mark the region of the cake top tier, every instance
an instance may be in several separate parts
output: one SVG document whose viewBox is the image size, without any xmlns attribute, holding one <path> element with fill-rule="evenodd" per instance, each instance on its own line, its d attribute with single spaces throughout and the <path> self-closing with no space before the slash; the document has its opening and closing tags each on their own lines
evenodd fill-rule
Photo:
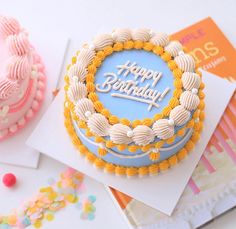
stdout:
<svg viewBox="0 0 236 229">
<path fill-rule="evenodd" d="M 16 19 L 10 17 L 0 16 L 0 46 L 1 50 L 0 65 L 0 103 L 5 100 L 9 99 L 13 96 L 18 93 L 20 86 L 24 80 L 30 77 L 31 53 L 31 49 L 26 32 L 20 26 L 20 25 Z"/>
<path fill-rule="evenodd" d="M 198 90 L 201 85 L 201 75 L 196 69 L 195 62 L 192 56 L 186 53 L 181 44 L 177 41 L 173 41 L 164 33 L 157 33 L 145 28 L 132 30 L 130 29 L 116 29 L 110 34 L 103 34 L 96 37 L 93 41 L 91 45 L 84 45 L 83 47 L 72 60 L 72 65 L 68 66 L 66 80 L 69 86 L 66 87 L 66 96 L 72 108 L 73 113 L 78 119 L 87 123 L 91 132 L 97 136 L 104 136 L 113 135 L 114 131 L 122 132 L 121 129 L 126 132 L 126 139 L 122 136 L 124 143 L 127 143 L 127 138 L 131 139 L 134 133 L 138 131 L 138 136 L 149 136 L 145 141 L 140 137 L 133 141 L 139 145 L 145 145 L 151 142 L 155 136 L 161 139 L 166 139 L 171 137 L 174 133 L 174 127 L 184 125 L 189 119 L 191 113 L 195 111 L 199 104 Z M 127 126 L 134 128 L 129 130 Z"/>
</svg>

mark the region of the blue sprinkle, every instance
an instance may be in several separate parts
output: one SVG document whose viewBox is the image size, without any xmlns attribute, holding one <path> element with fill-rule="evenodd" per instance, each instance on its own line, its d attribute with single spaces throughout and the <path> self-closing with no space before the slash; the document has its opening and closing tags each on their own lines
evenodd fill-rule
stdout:
<svg viewBox="0 0 236 229">
<path fill-rule="evenodd" d="M 89 213 L 88 216 L 88 220 L 92 221 L 93 219 L 94 221 L 95 215 L 93 213 Z"/>
<path fill-rule="evenodd" d="M 92 202 L 93 204 L 96 200 L 96 197 L 94 195 L 90 195 L 88 198 L 88 200 Z"/>
<path fill-rule="evenodd" d="M 22 222 L 22 224 L 24 224 L 26 226 L 32 225 L 31 224 L 30 220 L 28 216 L 25 216 Z"/>
</svg>

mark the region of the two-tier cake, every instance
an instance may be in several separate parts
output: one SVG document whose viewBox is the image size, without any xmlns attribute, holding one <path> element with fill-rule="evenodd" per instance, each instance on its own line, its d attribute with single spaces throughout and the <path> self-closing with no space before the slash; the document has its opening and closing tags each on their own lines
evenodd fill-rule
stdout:
<svg viewBox="0 0 236 229">
<path fill-rule="evenodd" d="M 201 78 L 201 73 L 197 70 L 195 62 L 192 56 L 186 53 L 179 41 L 172 41 L 165 33 L 156 33 L 148 29 L 116 29 L 110 34 L 103 34 L 96 37 L 90 45 L 86 44 L 76 54 L 67 68 L 65 92 L 65 125 L 72 140 L 78 151 L 97 167 L 109 173 L 131 176 L 137 175 L 143 176 L 148 174 L 152 175 L 165 170 L 175 165 L 187 155 L 194 147 L 195 143 L 199 140 L 204 118 L 204 95 L 203 91 L 204 85 Z"/>
<path fill-rule="evenodd" d="M 39 55 L 29 41 L 27 32 L 22 28 L 17 20 L 13 18 L 2 16 L 0 16 L 0 141 L 14 134 L 26 124 L 34 115 L 38 111 L 42 101 L 45 87 L 45 83 L 44 66 Z"/>
</svg>

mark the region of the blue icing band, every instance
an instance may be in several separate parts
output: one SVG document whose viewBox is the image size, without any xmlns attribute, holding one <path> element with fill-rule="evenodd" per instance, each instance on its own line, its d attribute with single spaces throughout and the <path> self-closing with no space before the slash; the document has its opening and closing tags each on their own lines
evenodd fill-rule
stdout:
<svg viewBox="0 0 236 229">
<path fill-rule="evenodd" d="M 152 164 L 155 163 L 151 161 L 148 154 L 143 153 L 143 156 L 136 158 L 133 157 L 129 158 L 122 158 L 116 155 L 114 155 L 108 152 L 102 159 L 109 163 L 114 163 L 112 164 L 123 166 L 131 166 L 136 167 L 147 166 Z M 165 150 L 165 152 L 160 151 L 160 157 L 158 161 L 156 162 L 159 162 L 168 158 L 175 154 L 181 149 L 183 148 L 190 138 L 192 134 L 188 134 L 190 130 L 189 130 L 185 136 L 181 137 L 177 137 L 174 144 L 171 145 L 175 147 L 173 148 L 175 149 Z M 98 152 L 98 146 L 95 145 L 89 142 L 87 137 L 83 135 L 85 132 L 77 126 L 75 121 L 73 121 L 73 125 L 77 135 L 85 146 L 94 154 L 98 157 L 99 157 Z M 114 151 L 118 154 L 131 155 L 136 155 L 141 153 L 139 152 L 135 153 L 137 154 L 131 153 L 127 150 L 120 152 L 115 149 Z M 94 139 L 89 139 L 93 142 L 94 142 Z M 182 141 L 180 144 L 176 144 Z M 82 132 L 83 136 L 81 134 Z"/>
<path fill-rule="evenodd" d="M 128 60 L 132 63 L 135 62 L 138 66 L 158 72 L 164 73 L 160 79 L 154 87 L 150 87 L 150 89 L 157 90 L 161 93 L 169 86 L 170 90 L 166 95 L 161 102 L 156 102 L 161 106 L 158 108 L 153 106 L 149 112 L 148 109 L 149 104 L 140 102 L 122 98 L 112 97 L 111 94 L 120 92 L 112 89 L 106 93 L 100 92 L 96 90 L 99 99 L 110 112 L 120 118 L 126 118 L 132 121 L 133 120 L 147 118 L 152 118 L 156 114 L 161 112 L 163 108 L 167 106 L 169 101 L 172 97 L 174 88 L 173 81 L 174 81 L 172 73 L 165 62 L 158 56 L 152 52 L 148 52 L 144 50 L 126 50 L 119 52 L 115 52 L 104 60 L 102 64 L 98 70 L 95 76 L 95 84 L 101 84 L 108 78 L 103 75 L 106 73 L 113 73 L 117 75 L 119 80 L 120 79 L 123 81 L 134 80 L 134 74 L 130 73 L 125 77 L 123 73 L 119 75 L 117 74 L 119 69 L 115 67 L 119 65 L 124 65 Z M 140 77 L 136 80 L 139 82 L 137 86 L 139 87 L 143 87 L 147 84 L 151 85 L 153 83 L 153 79 L 147 79 L 143 82 L 140 82 Z"/>
</svg>

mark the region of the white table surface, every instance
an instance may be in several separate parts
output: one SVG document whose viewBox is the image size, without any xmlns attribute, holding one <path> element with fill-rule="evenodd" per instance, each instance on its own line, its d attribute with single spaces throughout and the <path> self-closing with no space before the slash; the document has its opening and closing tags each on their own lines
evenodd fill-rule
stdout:
<svg viewBox="0 0 236 229">
<path fill-rule="evenodd" d="M 104 31 L 109 31 L 117 27 L 148 27 L 154 30 L 164 31 L 168 33 L 172 33 L 192 24 L 205 17 L 211 16 L 229 39 L 235 47 L 236 41 L 236 18 L 235 14 L 236 4 L 236 0 L 180 0 L 176 1 L 170 0 L 102 0 L 86 0 L 82 1 L 78 0 L 42 0 L 38 1 L 26 0 L 17 1 L 13 0 L 0 0 L 0 14 L 10 15 L 16 17 L 20 22 L 29 31 L 34 31 L 39 29 L 43 31 L 42 36 L 47 36 L 47 31 L 63 32 L 74 39 L 78 39 L 81 43 L 92 38 L 95 34 Z M 212 223 L 204 227 L 204 229 L 231 229 L 235 228 L 236 222 L 236 209 L 216 220 Z"/>
</svg>

